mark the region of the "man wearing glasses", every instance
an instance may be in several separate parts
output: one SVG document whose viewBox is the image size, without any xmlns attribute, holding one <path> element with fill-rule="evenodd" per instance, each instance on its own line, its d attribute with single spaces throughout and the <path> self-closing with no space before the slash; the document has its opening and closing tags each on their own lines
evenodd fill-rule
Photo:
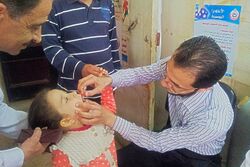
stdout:
<svg viewBox="0 0 250 167">
<path fill-rule="evenodd" d="M 165 58 L 156 63 L 148 66 L 121 70 L 111 76 L 105 77 L 99 77 L 89 76 L 79 81 L 78 90 L 84 95 L 89 96 L 99 92 L 106 86 L 112 84 L 112 86 L 122 87 L 149 83 L 153 81 L 161 80 L 161 85 L 168 91 L 169 112 L 171 127 L 159 132 L 153 132 L 138 126 L 120 117 L 113 114 L 100 106 L 96 105 L 96 108 L 88 112 L 81 112 L 81 108 L 76 110 L 82 118 L 82 122 L 86 124 L 94 124 L 103 123 L 119 133 L 126 139 L 134 143 L 118 151 L 118 161 L 119 167 L 188 167 L 219 167 L 221 163 L 220 153 L 224 144 L 226 138 L 226 134 L 232 124 L 234 115 L 232 107 L 226 93 L 222 89 L 218 82 L 225 74 L 227 67 L 227 60 L 225 54 L 212 38 L 203 36 L 195 37 L 183 42 L 176 50 L 170 58 Z M 88 91 L 83 90 L 86 86 L 91 84 L 95 85 L 95 89 Z"/>
</svg>

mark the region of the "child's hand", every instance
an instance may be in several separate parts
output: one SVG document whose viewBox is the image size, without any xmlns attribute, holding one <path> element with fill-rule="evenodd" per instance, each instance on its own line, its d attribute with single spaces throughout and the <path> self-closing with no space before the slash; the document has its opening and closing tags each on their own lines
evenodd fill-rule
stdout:
<svg viewBox="0 0 250 167">
<path fill-rule="evenodd" d="M 96 76 L 101 76 L 108 75 L 108 74 L 107 70 L 103 69 L 102 67 L 98 67 L 95 65 L 89 64 L 85 64 L 82 70 L 82 77 L 89 76 L 87 75 L 92 74 Z"/>
</svg>

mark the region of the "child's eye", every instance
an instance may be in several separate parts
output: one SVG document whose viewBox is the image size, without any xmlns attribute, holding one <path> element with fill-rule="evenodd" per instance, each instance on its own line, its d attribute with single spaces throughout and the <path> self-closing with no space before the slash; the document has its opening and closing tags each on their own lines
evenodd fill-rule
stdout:
<svg viewBox="0 0 250 167">
<path fill-rule="evenodd" d="M 65 97 L 65 101 L 67 104 L 68 100 L 68 97 Z"/>
</svg>

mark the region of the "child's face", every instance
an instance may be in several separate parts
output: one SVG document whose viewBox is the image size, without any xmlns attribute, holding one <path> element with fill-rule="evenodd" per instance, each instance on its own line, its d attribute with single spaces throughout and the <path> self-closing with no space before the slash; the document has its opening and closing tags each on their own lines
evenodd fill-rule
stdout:
<svg viewBox="0 0 250 167">
<path fill-rule="evenodd" d="M 66 116 L 74 116 L 75 114 L 75 104 L 79 102 L 82 102 L 82 99 L 80 95 L 75 93 L 76 92 L 68 93 L 66 92 L 61 90 L 55 89 L 51 90 L 50 90 L 47 95 L 48 95 L 47 97 L 48 101 L 52 107 L 56 109 L 61 115 Z"/>
</svg>

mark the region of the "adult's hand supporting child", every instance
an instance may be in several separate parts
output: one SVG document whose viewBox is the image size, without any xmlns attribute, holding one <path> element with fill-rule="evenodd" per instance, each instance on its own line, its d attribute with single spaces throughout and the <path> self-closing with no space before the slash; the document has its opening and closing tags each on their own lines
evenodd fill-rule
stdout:
<svg viewBox="0 0 250 167">
<path fill-rule="evenodd" d="M 107 108 L 100 105 L 96 103 L 94 108 L 93 105 L 94 104 L 91 104 L 92 107 L 88 108 L 91 110 L 87 111 L 85 109 L 87 104 L 79 103 L 76 106 L 76 112 L 79 117 L 78 119 L 79 119 L 82 124 L 91 125 L 104 124 L 110 127 L 112 127 L 114 124 L 116 117 L 116 115 L 108 109 Z M 90 102 L 92 103 L 94 102 Z"/>
</svg>

